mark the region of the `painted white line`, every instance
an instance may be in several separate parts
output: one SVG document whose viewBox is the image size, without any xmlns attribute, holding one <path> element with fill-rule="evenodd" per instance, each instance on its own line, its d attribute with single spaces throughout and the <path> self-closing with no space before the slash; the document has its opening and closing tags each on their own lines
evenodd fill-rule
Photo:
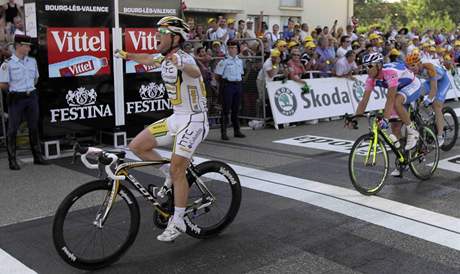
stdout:
<svg viewBox="0 0 460 274">
<path fill-rule="evenodd" d="M 460 108 L 455 108 L 454 110 L 458 118 L 459 116 L 460 118 Z"/>
<path fill-rule="evenodd" d="M 0 273 L 17 274 L 21 274 L 36 273 L 36 272 L 26 266 L 13 257 L 2 249 L 0 247 Z"/>
<path fill-rule="evenodd" d="M 447 170 L 458 173 L 460 173 L 460 155 L 456 155 L 439 161 L 438 165 L 438 169 L 439 168 Z"/>
<path fill-rule="evenodd" d="M 460 219 L 398 202 L 375 196 L 363 196 L 354 190 L 276 173 L 235 165 L 231 165 L 239 175 L 242 186 L 248 188 L 277 195 L 307 203 L 355 218 L 425 240 L 458 250 L 460 250 Z M 199 163 L 208 160 L 200 157 L 194 157 L 195 163 Z M 170 157 L 170 152 L 164 151 L 159 151 L 163 157 Z M 128 157 L 133 155 L 128 152 Z"/>
</svg>

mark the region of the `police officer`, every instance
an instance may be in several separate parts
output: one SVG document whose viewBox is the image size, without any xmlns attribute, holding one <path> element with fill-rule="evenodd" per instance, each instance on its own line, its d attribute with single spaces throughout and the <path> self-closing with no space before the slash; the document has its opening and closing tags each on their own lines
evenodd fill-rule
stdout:
<svg viewBox="0 0 460 274">
<path fill-rule="evenodd" d="M 241 133 L 238 117 L 242 92 L 242 76 L 244 73 L 242 60 L 238 56 L 238 44 L 234 41 L 227 42 L 228 52 L 227 58 L 219 62 L 215 70 L 216 75 L 220 78 L 222 87 L 221 89 L 222 95 L 222 107 L 221 140 L 229 140 L 226 130 L 228 123 L 228 116 L 231 109 L 231 119 L 234 130 L 234 136 L 238 138 L 243 138 L 246 136 Z"/>
<path fill-rule="evenodd" d="M 16 35 L 14 41 L 15 53 L 0 66 L 0 89 L 10 89 L 7 95 L 8 111 L 7 148 L 9 161 L 9 168 L 12 170 L 19 170 L 20 168 L 16 160 L 16 135 L 23 116 L 26 118 L 29 129 L 29 135 L 30 143 L 35 164 L 43 165 L 48 164 L 42 159 L 39 142 L 38 127 L 39 108 L 37 92 L 35 88 L 39 75 L 36 59 L 28 56 L 31 49 L 31 41 L 30 37 L 23 35 Z"/>
</svg>

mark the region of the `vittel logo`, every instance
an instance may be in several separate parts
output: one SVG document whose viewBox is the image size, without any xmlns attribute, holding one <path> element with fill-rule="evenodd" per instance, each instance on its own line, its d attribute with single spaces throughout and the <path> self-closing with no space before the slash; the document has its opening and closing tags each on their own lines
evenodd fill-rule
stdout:
<svg viewBox="0 0 460 274">
<path fill-rule="evenodd" d="M 99 31 L 97 35 L 90 35 L 86 32 L 81 32 L 77 31 L 73 32 L 63 30 L 65 31 L 51 31 L 51 35 L 56 43 L 59 52 L 66 52 L 70 53 L 75 52 L 94 52 L 107 51 L 106 46 L 106 33 L 103 31 Z"/>
<path fill-rule="evenodd" d="M 134 49 L 143 51 L 150 50 L 156 50 L 157 48 L 157 44 L 159 41 L 156 35 L 152 32 L 140 31 L 136 31 L 132 30 L 134 31 L 129 31 L 127 32 L 132 42 Z"/>
</svg>

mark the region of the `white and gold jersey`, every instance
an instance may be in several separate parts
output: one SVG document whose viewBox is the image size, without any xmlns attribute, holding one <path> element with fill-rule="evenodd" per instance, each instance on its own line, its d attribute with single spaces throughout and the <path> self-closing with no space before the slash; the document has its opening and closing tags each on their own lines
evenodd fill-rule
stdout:
<svg viewBox="0 0 460 274">
<path fill-rule="evenodd" d="M 169 60 L 165 59 L 161 65 L 161 75 L 167 91 L 170 100 L 173 106 L 174 113 L 183 114 L 187 114 L 203 112 L 207 111 L 205 86 L 202 77 L 197 78 L 193 78 L 181 71 Z M 178 50 L 175 54 L 178 59 L 179 64 L 185 65 L 190 64 L 197 65 L 193 57 L 182 50 Z"/>
</svg>

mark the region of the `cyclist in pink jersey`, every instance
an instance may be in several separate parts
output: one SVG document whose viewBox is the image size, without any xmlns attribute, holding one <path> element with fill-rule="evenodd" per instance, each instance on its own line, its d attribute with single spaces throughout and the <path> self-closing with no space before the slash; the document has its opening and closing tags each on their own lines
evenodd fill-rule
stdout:
<svg viewBox="0 0 460 274">
<path fill-rule="evenodd" d="M 365 111 L 372 92 L 376 85 L 388 89 L 387 94 L 387 99 L 384 111 L 384 118 L 381 122 L 381 128 L 386 129 L 389 125 L 388 121 L 395 110 L 398 115 L 407 128 L 407 137 L 405 149 L 408 150 L 414 148 L 419 137 L 419 133 L 415 128 L 414 123 L 410 120 L 410 116 L 405 106 L 415 101 L 420 97 L 421 91 L 421 81 L 402 63 L 395 63 L 383 64 L 384 56 L 379 53 L 371 53 L 362 57 L 362 65 L 367 68 L 368 78 L 366 82 L 365 93 L 357 108 L 356 114 L 363 114 Z"/>
</svg>

